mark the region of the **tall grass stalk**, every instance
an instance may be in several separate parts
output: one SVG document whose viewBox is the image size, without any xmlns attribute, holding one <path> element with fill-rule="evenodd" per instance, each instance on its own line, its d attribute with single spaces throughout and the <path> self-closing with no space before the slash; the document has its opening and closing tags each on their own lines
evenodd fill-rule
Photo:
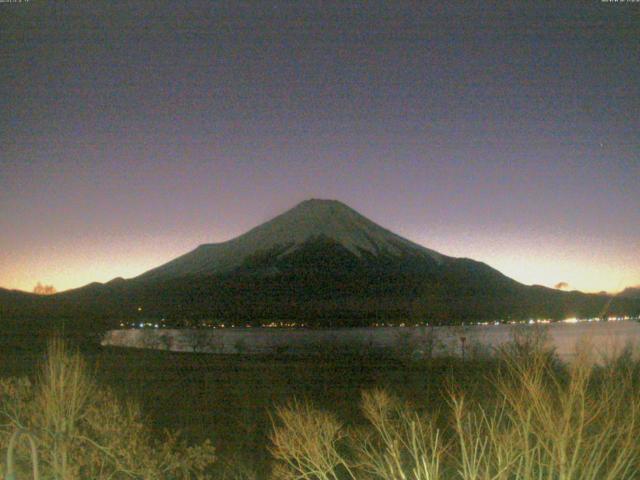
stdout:
<svg viewBox="0 0 640 480">
<path fill-rule="evenodd" d="M 55 478 L 66 479 L 71 477 L 69 461 L 74 444 L 78 440 L 80 423 L 87 412 L 87 407 L 95 393 L 96 387 L 88 374 L 86 366 L 78 353 L 68 353 L 65 344 L 59 339 L 53 339 L 48 346 L 46 360 L 42 366 L 39 378 L 39 384 L 35 398 L 35 407 L 40 413 L 42 421 L 39 429 L 44 441 L 50 447 L 50 464 L 52 472 Z"/>
</svg>

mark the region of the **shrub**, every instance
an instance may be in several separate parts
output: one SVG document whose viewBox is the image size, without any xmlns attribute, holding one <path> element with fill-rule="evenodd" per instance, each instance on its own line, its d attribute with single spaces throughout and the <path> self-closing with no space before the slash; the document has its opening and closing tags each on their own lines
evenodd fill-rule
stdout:
<svg viewBox="0 0 640 480">
<path fill-rule="evenodd" d="M 346 437 L 346 432 L 341 423 L 332 415 L 312 407 L 309 403 L 294 401 L 276 410 L 276 415 L 279 426 L 275 428 L 271 436 L 273 447 L 271 451 L 273 455 L 279 462 L 276 466 L 276 476 L 287 479 L 302 478 L 316 478 L 320 480 L 338 480 L 340 470 L 350 471 L 349 462 L 340 450 L 342 440 Z"/>
<path fill-rule="evenodd" d="M 362 402 L 362 410 L 371 427 L 360 434 L 360 438 L 354 445 L 359 468 L 368 477 L 379 479 L 405 479 L 409 478 L 431 480 L 439 478 L 444 446 L 438 430 L 435 426 L 435 415 L 427 416 L 420 416 L 407 404 L 381 390 L 363 393 Z"/>
<path fill-rule="evenodd" d="M 87 479 L 205 479 L 207 468 L 215 461 L 214 450 L 209 441 L 197 446 L 189 446 L 172 433 L 167 433 L 164 438 L 157 439 L 143 423 L 140 410 L 134 402 L 120 400 L 109 390 L 99 386 L 94 382 L 79 354 L 70 352 L 62 340 L 54 340 L 49 344 L 47 357 L 34 384 L 26 378 L 13 378 L 0 380 L 0 443 L 6 448 L 10 436 L 17 429 L 27 430 L 36 439 L 42 477 L 64 480 Z M 25 445 L 19 444 L 16 450 L 16 470 L 24 476 L 30 470 L 29 453 Z"/>
<path fill-rule="evenodd" d="M 408 406 L 381 390 L 363 393 L 361 406 L 364 414 L 369 423 L 369 429 L 347 429 L 334 415 L 318 410 L 308 403 L 295 401 L 277 409 L 273 432 L 271 436 L 272 446 L 271 450 L 276 462 L 273 474 L 275 478 L 331 480 L 368 478 L 384 480 L 389 479 L 418 479 L 433 480 L 439 478 L 440 463 L 444 450 L 439 434 L 430 418 L 420 416 Z"/>
</svg>

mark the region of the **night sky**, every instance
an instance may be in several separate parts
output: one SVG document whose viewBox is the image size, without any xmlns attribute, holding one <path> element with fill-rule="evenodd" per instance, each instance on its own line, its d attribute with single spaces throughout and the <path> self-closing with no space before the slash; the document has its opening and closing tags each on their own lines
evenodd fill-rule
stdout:
<svg viewBox="0 0 640 480">
<path fill-rule="evenodd" d="M 326 2 L 233 2 L 143 1 L 60 3 L 33 0 L 0 5 L 0 287 L 32 290 L 38 280 L 62 290 L 119 276 L 132 277 L 205 243 L 227 240 L 309 198 L 336 198 L 388 229 L 444 254 L 482 260 L 520 282 L 550 286 L 566 281 L 569 289 L 617 291 L 640 282 L 640 2 L 505 2 L 363 3 L 359 6 Z"/>
</svg>

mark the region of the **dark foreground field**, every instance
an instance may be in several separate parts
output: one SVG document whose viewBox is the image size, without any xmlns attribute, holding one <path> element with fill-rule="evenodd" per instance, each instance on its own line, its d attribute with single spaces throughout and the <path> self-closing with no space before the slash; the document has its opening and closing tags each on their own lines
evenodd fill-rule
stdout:
<svg viewBox="0 0 640 480">
<path fill-rule="evenodd" d="M 308 400 L 320 408 L 334 412 L 343 420 L 356 423 L 365 421 L 360 412 L 361 392 L 375 388 L 383 388 L 419 406 L 442 404 L 450 386 L 457 384 L 472 389 L 486 389 L 486 383 L 479 381 L 495 367 L 491 362 L 462 362 L 456 359 L 444 359 L 418 362 L 377 353 L 366 356 L 327 351 L 304 358 L 292 357 L 225 356 L 101 347 L 89 341 L 72 337 L 69 343 L 77 345 L 101 384 L 112 387 L 120 396 L 138 401 L 148 421 L 159 432 L 165 429 L 180 430 L 185 438 L 194 443 L 210 438 L 218 451 L 220 469 L 226 461 L 254 465 L 260 473 L 266 473 L 270 457 L 268 447 L 274 409 L 294 398 Z M 43 360 L 46 348 L 46 334 L 39 338 L 28 337 L 5 338 L 0 353 L 0 377 L 34 375 L 37 364 Z"/>
<path fill-rule="evenodd" d="M 79 350 L 98 389 L 115 392 L 117 400 L 109 400 L 91 414 L 100 418 L 108 403 L 127 399 L 141 405 L 144 423 L 152 427 L 150 439 L 162 437 L 164 431 L 179 431 L 192 446 L 209 439 L 217 449 L 212 478 L 301 478 L 327 479 L 396 478 L 403 471 L 415 479 L 491 479 L 560 478 L 565 480 L 635 478 L 640 470 L 640 448 L 635 440 L 640 432 L 640 368 L 630 357 L 602 368 L 571 369 L 561 365 L 546 352 L 533 351 L 537 341 L 512 346 L 502 358 L 447 358 L 419 360 L 377 351 L 354 355 L 345 350 L 317 352 L 307 357 L 246 357 L 103 348 L 86 337 L 67 335 L 67 345 Z M 4 335 L 0 347 L 0 377 L 37 377 L 38 367 L 45 359 L 47 335 L 36 336 Z M 111 447 L 95 457 L 125 472 L 124 467 L 114 464 Z M 113 478 L 147 478 L 121 472 Z M 186 474 L 166 478 L 205 478 Z M 7 387 L 4 383 L 4 412 L 6 416 Z M 312 472 L 314 468 L 325 468 L 322 474 Z"/>
</svg>

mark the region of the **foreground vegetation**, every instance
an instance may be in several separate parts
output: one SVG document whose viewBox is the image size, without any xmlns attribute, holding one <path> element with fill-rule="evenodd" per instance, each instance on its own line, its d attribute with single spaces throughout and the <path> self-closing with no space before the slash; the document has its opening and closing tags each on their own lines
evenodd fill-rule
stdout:
<svg viewBox="0 0 640 480">
<path fill-rule="evenodd" d="M 478 398 L 468 398 L 464 392 L 451 388 L 447 405 L 428 405 L 419 410 L 382 390 L 363 392 L 361 407 L 368 424 L 365 428 L 350 428 L 333 415 L 315 408 L 308 403 L 292 402 L 276 411 L 276 426 L 271 436 L 273 456 L 277 459 L 274 471 L 277 478 L 358 479 L 413 479 L 417 480 L 458 479 L 462 480 L 535 479 L 636 479 L 640 470 L 640 448 L 636 441 L 640 428 L 640 403 L 636 383 L 630 370 L 619 365 L 596 373 L 585 359 L 561 374 L 553 368 L 550 357 L 538 352 L 523 357 L 514 355 L 505 359 L 505 367 L 494 380 L 497 395 L 488 402 Z"/>
<path fill-rule="evenodd" d="M 34 384 L 27 378 L 8 378 L 0 382 L 0 413 L 3 425 L 0 429 L 0 441 L 6 449 L 14 432 L 23 432 L 36 442 L 38 456 L 37 466 L 32 466 L 33 454 L 26 444 L 20 443 L 8 453 L 5 474 L 13 473 L 13 462 L 8 461 L 14 457 L 16 471 L 24 472 L 37 468 L 43 478 L 66 479 L 169 478 L 176 479 L 203 478 L 204 470 L 216 460 L 210 441 L 197 446 L 188 446 L 174 434 L 168 434 L 161 438 L 156 438 L 142 422 L 139 408 L 136 404 L 116 397 L 110 389 L 98 386 L 91 377 L 83 360 L 77 353 L 70 353 L 62 341 L 54 339 L 49 346 L 46 358 Z"/>
<path fill-rule="evenodd" d="M 635 440 L 640 432 L 640 369 L 630 352 L 600 368 L 585 359 L 570 366 L 562 366 L 538 339 L 518 339 L 493 358 L 412 360 L 408 358 L 327 353 L 317 358 L 250 358 L 115 350 L 85 351 L 86 361 L 58 340 L 50 344 L 40 367 L 11 365 L 6 350 L 1 357 L 6 376 L 0 384 L 0 437 L 3 467 L 9 437 L 19 427 L 34 435 L 40 457 L 40 478 L 75 479 L 87 478 L 140 479 L 234 478 L 327 479 L 458 479 L 462 480 L 553 479 L 564 480 L 637 478 L 640 471 L 640 447 Z M 16 467 L 23 478 L 31 478 L 28 443 L 22 442 L 16 452 Z M 28 352 L 31 363 L 42 354 Z"/>
</svg>

